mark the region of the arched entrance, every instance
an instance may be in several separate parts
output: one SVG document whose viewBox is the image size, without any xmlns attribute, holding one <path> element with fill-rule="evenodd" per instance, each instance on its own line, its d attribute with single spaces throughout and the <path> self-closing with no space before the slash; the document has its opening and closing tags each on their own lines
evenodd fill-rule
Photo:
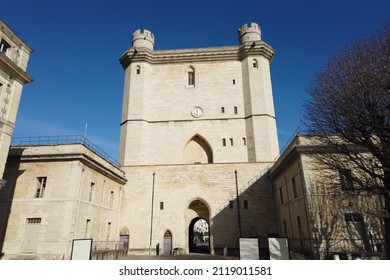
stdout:
<svg viewBox="0 0 390 280">
<path fill-rule="evenodd" d="M 124 251 L 126 253 L 128 252 L 129 244 L 129 240 L 130 236 L 129 229 L 126 227 L 122 227 L 121 231 L 120 232 L 120 249 Z"/>
<path fill-rule="evenodd" d="M 168 230 L 164 233 L 163 248 L 163 253 L 164 255 L 168 255 L 171 254 L 172 248 L 172 235 L 170 231 Z"/>
<path fill-rule="evenodd" d="M 204 253 L 211 254 L 210 245 L 211 240 L 210 235 L 210 219 L 209 208 L 203 200 L 199 199 L 194 199 L 189 205 L 186 215 L 186 219 L 188 227 L 188 252 Z"/>
</svg>

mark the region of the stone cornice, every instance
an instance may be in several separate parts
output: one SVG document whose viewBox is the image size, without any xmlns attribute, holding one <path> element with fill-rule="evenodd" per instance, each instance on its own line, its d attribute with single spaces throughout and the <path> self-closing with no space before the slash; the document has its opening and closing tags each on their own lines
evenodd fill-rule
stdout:
<svg viewBox="0 0 390 280">
<path fill-rule="evenodd" d="M 131 63 L 138 62 L 147 62 L 151 64 L 180 63 L 191 63 L 213 61 L 240 61 L 250 56 L 263 56 L 270 60 L 272 60 L 274 54 L 274 50 L 269 45 L 262 41 L 260 41 L 247 44 L 243 44 L 239 47 L 235 46 L 225 47 L 200 48 L 172 50 L 163 50 L 155 51 L 145 48 L 130 48 L 123 54 L 119 60 L 125 70 Z"/>
<path fill-rule="evenodd" d="M 22 84 L 29 83 L 33 81 L 33 79 L 30 75 L 15 64 L 11 59 L 7 57 L 4 53 L 0 52 L 0 68 L 9 75 L 9 76 L 18 81 Z"/>
</svg>

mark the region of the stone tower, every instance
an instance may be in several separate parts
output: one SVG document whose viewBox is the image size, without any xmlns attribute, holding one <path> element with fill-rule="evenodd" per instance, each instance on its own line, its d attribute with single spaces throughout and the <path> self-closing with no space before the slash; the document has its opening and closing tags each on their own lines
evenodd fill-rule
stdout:
<svg viewBox="0 0 390 280">
<path fill-rule="evenodd" d="M 261 162 L 274 160 L 278 153 L 278 144 L 270 74 L 270 62 L 274 54 L 273 49 L 261 40 L 260 27 L 255 23 L 242 25 L 238 32 L 240 44 L 238 48 L 234 47 L 165 51 L 154 51 L 154 35 L 148 30 L 136 30 L 133 34 L 133 46 L 121 57 L 120 61 L 125 70 L 125 79 L 121 129 L 119 161 L 121 165 L 176 164 L 188 163 L 186 154 L 204 153 L 209 163 L 244 162 Z M 185 147 L 191 139 L 195 140 L 194 149 L 186 150 Z M 227 154 L 225 146 L 233 147 Z"/>
<path fill-rule="evenodd" d="M 137 30 L 133 33 L 132 46 L 119 59 L 125 71 L 119 160 L 128 180 L 123 192 L 121 213 L 122 232 L 130 235 L 129 249 L 146 252 L 157 243 L 164 244 L 164 252 L 169 251 L 169 240 L 186 252 L 193 250 L 193 226 L 201 218 L 210 228 L 209 253 L 221 253 L 221 248 L 230 247 L 233 252 L 238 249 L 238 236 L 258 236 L 265 246 L 267 235 L 276 228 L 276 216 L 272 188 L 265 174 L 278 153 L 278 144 L 270 75 L 270 66 L 274 53 L 273 49 L 261 39 L 260 27 L 255 23 L 239 28 L 239 46 L 201 48 L 197 49 L 154 50 L 154 34 L 147 30 Z M 239 195 L 243 205 L 238 204 L 235 186 L 239 186 Z M 243 208 L 244 213 L 241 218 L 236 212 L 236 207 Z M 242 218 L 239 231 L 236 221 Z"/>
</svg>

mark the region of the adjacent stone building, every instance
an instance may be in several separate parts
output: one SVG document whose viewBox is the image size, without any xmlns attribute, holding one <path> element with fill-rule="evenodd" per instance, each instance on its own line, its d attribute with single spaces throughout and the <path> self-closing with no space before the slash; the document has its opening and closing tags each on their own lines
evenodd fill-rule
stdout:
<svg viewBox="0 0 390 280">
<path fill-rule="evenodd" d="M 93 250 L 97 255 L 100 250 L 106 251 L 118 249 L 124 244 L 119 244 L 119 227 L 121 203 L 121 196 L 125 180 L 123 172 L 110 161 L 105 158 L 93 144 L 81 137 L 55 137 L 51 138 L 32 138 L 18 142 L 14 142 L 9 154 L 5 176 L 7 184 L 0 192 L 0 248 L 4 259 L 69 259 L 71 252 L 73 239 L 93 238 Z"/>
<path fill-rule="evenodd" d="M 14 130 L 16 118 L 23 87 L 25 84 L 31 82 L 32 78 L 26 72 L 27 65 L 32 49 L 8 26 L 0 19 L 0 190 L 4 185 L 3 174 L 5 166 L 12 135 Z"/>
<path fill-rule="evenodd" d="M 121 127 L 119 160 L 128 180 L 123 193 L 121 223 L 124 232 L 129 232 L 129 252 L 146 253 L 158 243 L 165 254 L 176 248 L 188 252 L 199 250 L 193 240 L 193 224 L 201 218 L 209 224 L 209 244 L 203 244 L 203 250 L 218 254 L 228 250 L 230 254 L 237 254 L 239 237 L 258 237 L 261 248 L 267 249 L 267 236 L 277 232 L 275 204 L 271 183 L 265 174 L 279 153 L 270 74 L 270 66 L 275 51 L 261 39 L 260 27 L 255 23 L 241 26 L 238 33 L 239 46 L 173 50 L 154 50 L 155 35 L 147 30 L 136 30 L 133 34 L 133 46 L 121 56 L 120 61 L 125 71 L 124 94 Z"/>
<path fill-rule="evenodd" d="M 383 222 L 381 218 L 382 210 L 381 199 L 378 195 L 359 190 L 354 187 L 354 182 L 347 176 L 348 172 L 357 172 L 352 169 L 337 172 L 324 165 L 319 159 L 319 153 L 333 153 L 319 142 L 314 135 L 297 135 L 278 159 L 270 171 L 270 175 L 274 188 L 280 236 L 288 238 L 291 252 L 300 253 L 311 259 L 324 259 L 333 255 L 339 258 L 375 258 L 383 256 L 384 248 Z"/>
</svg>

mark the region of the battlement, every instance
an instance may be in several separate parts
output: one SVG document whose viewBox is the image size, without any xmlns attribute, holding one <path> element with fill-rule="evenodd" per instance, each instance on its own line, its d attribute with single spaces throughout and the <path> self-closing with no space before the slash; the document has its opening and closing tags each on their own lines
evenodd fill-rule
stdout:
<svg viewBox="0 0 390 280">
<path fill-rule="evenodd" d="M 134 31 L 132 35 L 132 42 L 133 48 L 142 48 L 142 47 L 151 49 L 152 51 L 154 47 L 154 35 L 151 31 L 144 29 L 145 30 L 138 29 Z"/>
<path fill-rule="evenodd" d="M 240 44 L 247 42 L 260 41 L 261 39 L 261 31 L 260 27 L 257 23 L 253 23 L 253 22 L 248 26 L 246 23 L 241 26 L 238 30 L 238 32 L 239 40 Z"/>
</svg>

